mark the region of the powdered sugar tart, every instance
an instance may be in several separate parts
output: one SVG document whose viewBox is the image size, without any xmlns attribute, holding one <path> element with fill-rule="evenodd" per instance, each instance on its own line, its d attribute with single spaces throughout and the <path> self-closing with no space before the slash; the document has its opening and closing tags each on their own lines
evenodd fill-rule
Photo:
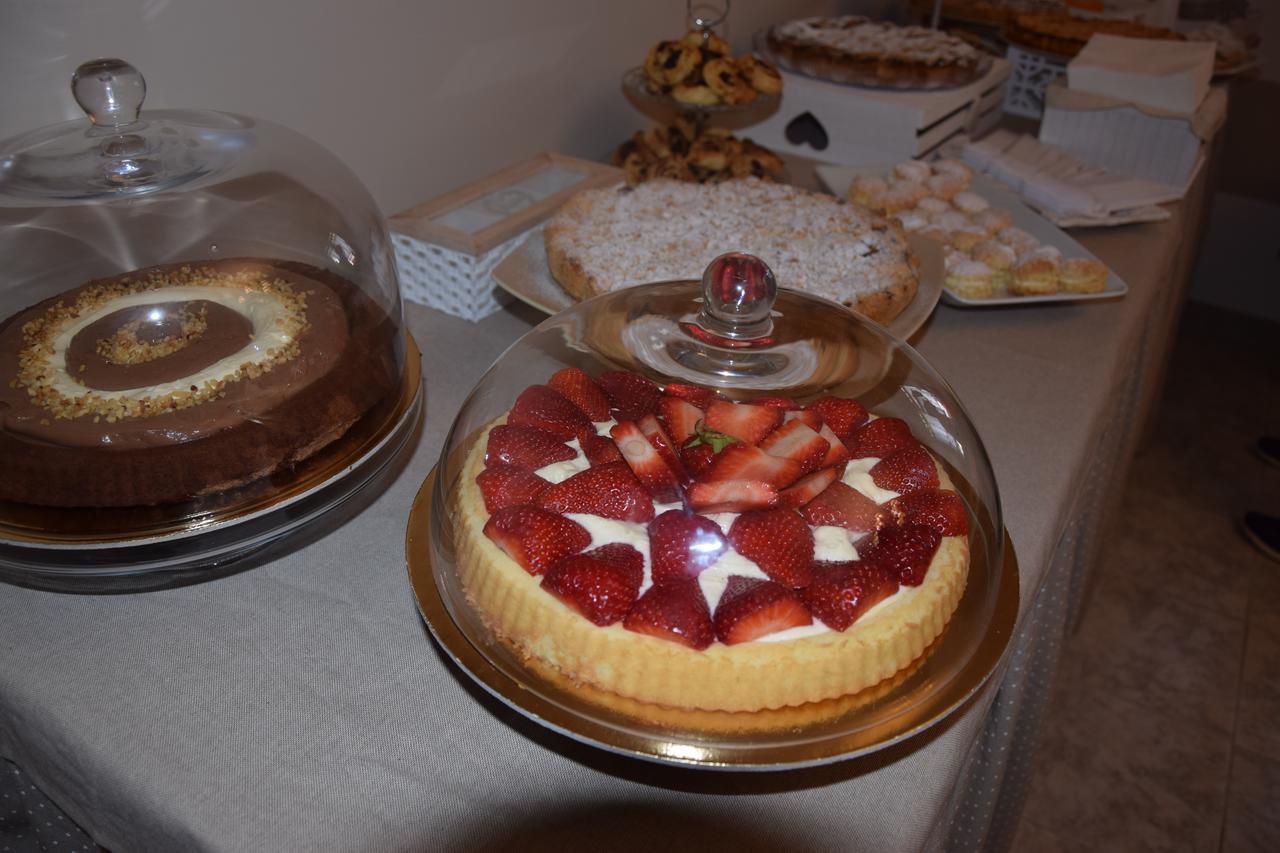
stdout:
<svg viewBox="0 0 1280 853">
<path fill-rule="evenodd" d="M 899 88 L 932 88 L 964 85 L 978 79 L 991 64 L 982 53 L 965 41 L 940 31 L 917 26 L 902 26 L 853 15 L 837 17 L 815 17 L 794 20 L 772 27 L 765 38 L 769 54 L 783 67 L 809 75 L 842 83 Z"/>
<path fill-rule="evenodd" d="M 655 179 L 632 189 L 587 190 L 573 197 L 545 227 L 544 238 L 550 269 L 556 281 L 578 300 L 641 283 L 698 278 L 709 262 L 727 248 L 754 254 L 771 266 L 789 287 L 839 302 L 883 324 L 891 321 L 910 303 L 918 290 L 917 262 L 909 250 L 904 232 L 897 224 L 858 205 L 846 204 L 830 196 L 750 178 L 707 186 Z"/>
</svg>

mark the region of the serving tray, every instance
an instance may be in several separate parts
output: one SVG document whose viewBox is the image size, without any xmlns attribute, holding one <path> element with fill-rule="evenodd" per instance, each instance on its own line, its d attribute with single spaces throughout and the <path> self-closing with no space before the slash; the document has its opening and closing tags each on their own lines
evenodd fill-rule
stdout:
<svg viewBox="0 0 1280 853">
<path fill-rule="evenodd" d="M 969 190 L 985 199 L 994 207 L 1008 211 L 1013 224 L 1031 234 L 1044 244 L 1057 247 L 1065 257 L 1086 257 L 1098 260 L 1096 256 L 1060 228 L 1037 213 L 1001 184 L 987 176 L 975 172 Z M 962 307 L 988 307 L 1105 300 L 1123 297 L 1128 291 L 1128 285 L 1113 271 L 1109 271 L 1106 288 L 1099 293 L 1082 293 L 1060 292 L 1048 295 L 1016 296 L 1005 294 L 983 299 L 963 297 L 942 286 L 942 301 L 950 305 Z M 855 176 L 868 174 L 885 175 L 893 166 L 871 167 L 847 167 L 822 164 L 814 167 L 820 179 L 834 193 L 843 196 Z M 910 234 L 913 239 L 937 246 L 937 242 Z"/>
</svg>

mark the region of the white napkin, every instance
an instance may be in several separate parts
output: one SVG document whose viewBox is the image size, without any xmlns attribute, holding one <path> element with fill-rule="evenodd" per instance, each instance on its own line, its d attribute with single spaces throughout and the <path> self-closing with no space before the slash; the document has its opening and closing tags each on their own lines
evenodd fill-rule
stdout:
<svg viewBox="0 0 1280 853">
<path fill-rule="evenodd" d="M 1085 164 L 1060 147 L 1041 142 L 1032 136 L 999 131 L 979 141 L 965 144 L 960 156 L 977 169 L 1009 185 L 1033 206 L 1061 217 L 1071 216 L 1101 218 L 1123 211 L 1166 202 L 1182 196 L 1177 189 L 1157 182 L 1114 173 Z"/>
<path fill-rule="evenodd" d="M 1095 33 L 1086 45 L 1067 67 L 1068 87 L 1073 90 L 1084 91 L 1178 113 L 1192 113 L 1208 93 L 1213 71 L 1215 48 L 1211 42 L 1172 41 L 1128 38 Z"/>
</svg>

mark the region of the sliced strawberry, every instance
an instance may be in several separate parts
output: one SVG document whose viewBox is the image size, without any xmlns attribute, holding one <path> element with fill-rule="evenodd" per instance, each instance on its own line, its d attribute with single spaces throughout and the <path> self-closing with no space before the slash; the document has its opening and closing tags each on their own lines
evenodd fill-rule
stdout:
<svg viewBox="0 0 1280 853">
<path fill-rule="evenodd" d="M 821 462 L 819 467 L 827 468 L 841 465 L 850 458 L 849 452 L 846 446 L 824 422 L 819 431 L 819 435 L 828 442 L 830 446 L 826 455 Z"/>
<path fill-rule="evenodd" d="M 556 391 L 545 385 L 533 385 L 523 391 L 517 399 L 508 418 L 508 424 L 527 426 L 544 430 L 565 441 L 594 430 L 592 424 L 579 408 Z"/>
<path fill-rule="evenodd" d="M 625 629 L 681 644 L 697 650 L 707 649 L 715 639 L 714 629 L 706 600 L 697 582 L 690 579 L 678 579 L 650 587 L 639 599 L 627 614 L 623 622 Z"/>
<path fill-rule="evenodd" d="M 546 465 L 575 458 L 576 454 L 570 447 L 554 435 L 543 430 L 525 426 L 499 425 L 490 430 L 486 451 L 485 466 L 511 465 L 535 470 Z"/>
<path fill-rule="evenodd" d="M 541 582 L 542 587 L 596 625 L 606 626 L 621 620 L 636 602 L 643 579 L 643 556 L 634 548 L 626 544 L 614 543 L 587 552 L 566 557 L 553 564 L 546 572 Z"/>
<path fill-rule="evenodd" d="M 500 509 L 491 515 L 483 530 L 484 534 L 509 556 L 530 573 L 536 575 L 543 573 L 557 561 L 582 550 L 591 543 L 591 535 L 582 525 L 557 513 L 529 505 L 522 505 Z"/>
<path fill-rule="evenodd" d="M 842 441 L 847 442 L 854 431 L 868 420 L 867 410 L 857 400 L 828 396 L 823 396 L 809 403 L 806 408 L 821 415 L 824 421 Z"/>
<path fill-rule="evenodd" d="M 713 619 L 716 636 L 727 645 L 748 642 L 786 629 L 812 624 L 812 617 L 797 593 L 775 582 L 731 575 L 717 606 Z"/>
<path fill-rule="evenodd" d="M 790 459 L 800 464 L 802 475 L 816 470 L 825 459 L 831 446 L 830 442 L 813 429 L 798 420 L 794 420 L 785 423 L 767 437 L 760 443 L 759 448 L 772 456 Z"/>
<path fill-rule="evenodd" d="M 636 420 L 645 415 L 656 413 L 658 401 L 663 394 L 657 385 L 645 377 L 629 371 L 610 371 L 602 374 L 596 378 L 596 382 L 604 391 L 609 401 L 611 410 L 616 420 Z"/>
<path fill-rule="evenodd" d="M 801 596 L 814 617 L 835 631 L 844 631 L 870 608 L 892 595 L 898 590 L 899 582 L 879 563 L 861 560 L 848 562 L 814 563 L 812 583 L 801 592 Z"/>
<path fill-rule="evenodd" d="M 675 443 L 661 425 L 656 417 L 652 415 L 646 415 L 636 423 L 642 433 L 657 452 L 663 461 L 682 483 L 690 479 L 684 468 L 677 449 L 679 445 Z"/>
<path fill-rule="evenodd" d="M 551 486 L 540 494 L 536 501 L 537 506 L 556 512 L 589 514 L 619 520 L 646 523 L 654 517 L 651 497 L 626 464 L 616 462 L 588 468 L 557 484 Z"/>
<path fill-rule="evenodd" d="M 627 465 L 654 500 L 667 503 L 681 500 L 682 492 L 679 477 L 667 464 L 636 423 L 632 421 L 621 421 L 612 428 L 611 434 Z"/>
<path fill-rule="evenodd" d="M 814 499 L 840 477 L 839 472 L 833 468 L 824 468 L 799 480 L 796 484 L 786 489 L 780 493 L 780 505 L 798 509 Z"/>
<path fill-rule="evenodd" d="M 581 448 L 591 466 L 596 466 L 613 462 L 623 462 L 624 458 L 613 441 L 608 437 L 597 435 L 585 435 L 579 438 Z"/>
<path fill-rule="evenodd" d="M 702 476 L 708 481 L 739 480 L 754 480 L 766 482 L 778 489 L 788 486 L 800 477 L 802 471 L 800 463 L 789 459 L 773 456 L 758 447 L 743 445 L 733 445 L 720 452 L 712 464 L 710 470 Z"/>
<path fill-rule="evenodd" d="M 939 479 L 935 464 L 929 453 L 918 444 L 894 451 L 871 467 L 869 473 L 874 483 L 880 488 L 894 491 L 904 494 L 925 489 L 938 489 Z"/>
<path fill-rule="evenodd" d="M 670 436 L 678 446 L 682 447 L 696 436 L 698 423 L 703 420 L 704 414 L 702 410 L 688 401 L 676 397 L 664 396 L 659 402 L 659 414 Z"/>
<path fill-rule="evenodd" d="M 860 548 L 860 556 L 862 560 L 879 564 L 902 585 L 917 586 L 923 582 L 931 561 L 941 542 L 942 535 L 932 527 L 916 524 L 886 527 L 878 531 L 870 544 Z"/>
<path fill-rule="evenodd" d="M 787 411 L 784 414 L 784 423 L 796 420 L 805 424 L 815 431 L 819 431 L 824 423 L 820 415 L 816 411 L 801 410 Z"/>
<path fill-rule="evenodd" d="M 960 498 L 953 490 L 921 490 L 895 498 L 884 506 L 880 511 L 883 525 L 922 524 L 933 528 L 944 536 L 962 536 L 968 533 L 968 520 L 964 505 Z"/>
<path fill-rule="evenodd" d="M 524 504 L 531 504 L 538 495 L 552 484 L 527 469 L 508 465 L 501 465 L 484 469 L 477 475 L 476 480 L 482 494 L 487 511 L 491 514 L 502 508 Z"/>
<path fill-rule="evenodd" d="M 801 408 L 799 404 L 789 398 L 779 397 L 765 397 L 751 400 L 751 405 L 763 406 L 778 409 L 785 412 L 788 411 L 798 410 Z"/>
<path fill-rule="evenodd" d="M 566 367 L 556 372 L 548 381 L 548 385 L 574 404 L 590 421 L 603 421 L 609 418 L 609 401 L 600 386 L 583 370 L 573 367 Z"/>
<path fill-rule="evenodd" d="M 918 444 L 906 422 L 898 418 L 882 417 L 871 421 L 855 432 L 848 446 L 853 458 L 864 458 L 868 457 L 883 458 L 895 451 Z"/>
<path fill-rule="evenodd" d="M 687 494 L 689 505 L 695 510 L 708 513 L 731 512 L 742 512 L 747 510 L 768 508 L 776 505 L 779 500 L 778 492 L 773 486 L 765 482 L 750 480 L 730 480 L 715 482 L 696 482 L 690 485 Z"/>
<path fill-rule="evenodd" d="M 720 526 L 708 518 L 681 510 L 670 510 L 656 517 L 648 526 L 652 583 L 661 584 L 675 578 L 695 578 L 714 563 L 728 547 Z"/>
<path fill-rule="evenodd" d="M 844 483 L 837 480 L 800 510 L 801 515 L 811 524 L 817 526 L 838 526 L 854 532 L 869 533 L 876 529 L 878 506 L 872 499 Z"/>
<path fill-rule="evenodd" d="M 815 544 L 811 528 L 795 510 L 783 508 L 744 512 L 735 519 L 728 533 L 728 541 L 740 555 L 754 562 L 771 579 L 787 586 L 796 588 L 806 586 L 810 580 L 810 566 L 813 561 Z"/>
<path fill-rule="evenodd" d="M 729 435 L 749 445 L 757 444 L 783 421 L 783 411 L 769 407 L 715 400 L 709 404 L 706 410 L 705 424 L 711 429 Z"/>
<path fill-rule="evenodd" d="M 680 454 L 682 463 L 691 477 L 696 480 L 703 479 L 714 461 L 716 455 L 712 445 L 700 444 L 695 446 L 682 448 Z"/>
<path fill-rule="evenodd" d="M 664 393 L 668 396 L 685 400 L 700 409 L 704 409 L 716 397 L 715 393 L 709 389 L 678 383 L 670 383 L 665 386 Z"/>
</svg>

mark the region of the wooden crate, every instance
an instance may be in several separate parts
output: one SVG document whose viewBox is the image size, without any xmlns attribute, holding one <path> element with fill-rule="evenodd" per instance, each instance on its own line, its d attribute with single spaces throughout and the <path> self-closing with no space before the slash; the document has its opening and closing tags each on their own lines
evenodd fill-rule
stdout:
<svg viewBox="0 0 1280 853">
<path fill-rule="evenodd" d="M 782 101 L 778 111 L 746 133 L 757 142 L 775 150 L 842 165 L 862 165 L 925 156 L 958 134 L 979 135 L 999 119 L 1009 65 L 1004 59 L 995 58 L 989 71 L 982 78 L 962 87 L 926 91 L 875 89 L 835 83 L 785 71 Z"/>
</svg>

